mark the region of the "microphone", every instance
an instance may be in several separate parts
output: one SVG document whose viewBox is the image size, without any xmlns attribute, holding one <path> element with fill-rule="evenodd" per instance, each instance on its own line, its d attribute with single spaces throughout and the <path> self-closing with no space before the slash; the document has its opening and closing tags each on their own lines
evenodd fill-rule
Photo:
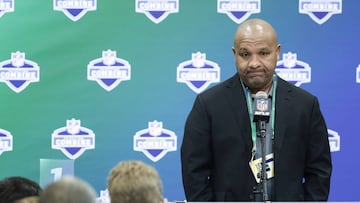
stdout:
<svg viewBox="0 0 360 203">
<path fill-rule="evenodd" d="M 253 122 L 256 122 L 258 125 L 257 136 L 261 137 L 260 141 L 261 151 L 261 173 L 260 178 L 261 182 L 262 182 L 260 191 L 262 192 L 262 197 L 265 203 L 269 202 L 269 198 L 267 180 L 267 174 L 266 170 L 267 166 L 266 154 L 267 150 L 266 141 L 266 124 L 269 120 L 270 116 L 271 103 L 267 93 L 262 91 L 258 91 L 260 92 L 257 92 L 254 98 L 254 115 Z"/>
<path fill-rule="evenodd" d="M 268 122 L 270 117 L 270 113 L 271 103 L 266 92 L 262 91 L 258 91 L 260 92 L 257 92 L 254 98 L 254 105 L 255 103 L 254 110 L 254 115 L 253 122 L 257 122 L 262 121 Z"/>
</svg>

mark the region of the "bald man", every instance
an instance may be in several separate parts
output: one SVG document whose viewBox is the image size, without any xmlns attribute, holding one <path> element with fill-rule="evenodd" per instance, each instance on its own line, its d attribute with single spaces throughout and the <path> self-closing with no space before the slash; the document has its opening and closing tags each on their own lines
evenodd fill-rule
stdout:
<svg viewBox="0 0 360 203">
<path fill-rule="evenodd" d="M 332 169 L 331 156 L 326 123 L 321 112 L 317 97 L 302 89 L 294 86 L 277 76 L 275 72 L 276 64 L 280 54 L 280 47 L 275 30 L 269 23 L 261 19 L 250 19 L 239 26 L 235 33 L 233 50 L 237 72 L 234 76 L 219 84 L 197 95 L 193 106 L 186 121 L 181 149 L 182 177 L 187 201 L 327 201 L 329 192 Z M 254 96 L 260 92 L 264 94 L 269 104 L 270 114 L 265 124 L 261 126 L 264 132 L 263 137 L 259 137 L 259 122 L 254 122 Z M 266 157 L 266 179 L 261 179 L 262 157 Z"/>
</svg>

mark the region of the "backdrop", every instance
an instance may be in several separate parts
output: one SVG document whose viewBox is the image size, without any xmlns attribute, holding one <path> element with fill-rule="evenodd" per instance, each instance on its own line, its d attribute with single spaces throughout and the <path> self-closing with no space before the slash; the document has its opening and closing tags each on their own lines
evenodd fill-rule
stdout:
<svg viewBox="0 0 360 203">
<path fill-rule="evenodd" d="M 249 18 L 263 18 L 270 22 L 278 32 L 282 55 L 276 71 L 280 76 L 318 96 L 329 130 L 329 140 L 332 150 L 334 168 L 331 185 L 330 201 L 353 201 L 360 200 L 359 186 L 359 140 L 358 125 L 360 81 L 359 52 L 360 14 L 358 1 L 325 0 L 321 1 L 309 0 L 290 1 L 286 0 L 158 0 L 40 0 L 33 1 L 17 0 L 0 0 L 0 179 L 18 174 L 40 182 L 43 186 L 65 174 L 75 174 L 92 184 L 98 192 L 99 201 L 106 199 L 106 178 L 110 169 L 121 160 L 137 159 L 154 166 L 162 176 L 165 196 L 171 201 L 185 199 L 182 186 L 179 148 L 182 140 L 184 123 L 196 95 L 233 75 L 235 71 L 232 49 L 234 32 L 239 24 Z"/>
</svg>

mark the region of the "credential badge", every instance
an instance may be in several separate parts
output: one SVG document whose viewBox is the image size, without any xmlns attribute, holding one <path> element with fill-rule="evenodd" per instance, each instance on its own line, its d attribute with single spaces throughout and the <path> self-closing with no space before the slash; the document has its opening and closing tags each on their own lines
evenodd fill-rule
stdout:
<svg viewBox="0 0 360 203">
<path fill-rule="evenodd" d="M 192 54 L 192 60 L 185 61 L 179 64 L 177 68 L 177 82 L 181 83 L 185 83 L 188 87 L 194 91 L 194 92 L 199 93 L 205 90 L 211 83 L 215 83 L 220 81 L 220 68 L 217 63 L 205 59 L 207 54 L 198 52 Z"/>
<path fill-rule="evenodd" d="M 14 12 L 14 0 L 0 0 L 0 17 L 2 17 L 5 13 Z"/>
<path fill-rule="evenodd" d="M 158 161 L 165 156 L 168 152 L 172 151 L 176 151 L 177 147 L 177 137 L 174 132 L 163 128 L 163 122 L 154 121 L 148 123 L 148 129 L 144 129 L 137 132 L 134 137 L 134 151 L 140 151 L 144 153 L 148 158 L 154 162 Z"/>
<path fill-rule="evenodd" d="M 55 130 L 52 135 L 52 149 L 57 149 L 61 150 L 64 154 L 66 156 L 70 159 L 76 159 L 84 153 L 88 149 L 95 149 L 95 135 L 93 131 L 80 125 L 81 121 L 74 119 L 67 120 L 66 127 L 59 128 Z"/>
<path fill-rule="evenodd" d="M 7 131 L 3 129 L 0 129 L 0 156 L 3 152 L 8 151 L 12 151 L 13 149 L 13 137 L 10 132 Z"/>
<path fill-rule="evenodd" d="M 53 9 L 56 11 L 62 11 L 67 17 L 73 21 L 76 21 L 83 17 L 88 11 L 95 11 L 97 6 L 97 0 L 54 0 L 53 3 Z"/>
<path fill-rule="evenodd" d="M 157 24 L 164 20 L 169 14 L 173 13 L 177 13 L 179 10 L 179 0 L 135 0 L 135 9 L 137 13 L 143 13 L 152 21 Z"/>
<path fill-rule="evenodd" d="M 95 81 L 102 87 L 106 90 L 110 91 L 116 87 L 122 81 L 130 80 L 131 76 L 131 66 L 128 61 L 116 57 L 116 51 L 107 50 L 102 52 L 102 58 L 100 58 L 90 61 L 87 68 L 87 79 Z"/>
<path fill-rule="evenodd" d="M 217 12 L 220 13 L 224 13 L 228 15 L 228 17 L 236 23 L 240 24 L 241 23 L 250 17 L 251 14 L 260 13 L 261 7 L 261 0 L 218 0 L 217 5 Z"/>
<path fill-rule="evenodd" d="M 283 58 L 282 60 L 277 62 L 277 66 L 275 70 L 278 76 L 298 87 L 302 84 L 311 82 L 311 67 L 306 63 L 302 61 L 297 60 L 297 55 L 298 54 L 289 52 L 285 54 L 283 54 Z"/>
<path fill-rule="evenodd" d="M 35 62 L 25 59 L 25 53 L 17 51 L 17 52 L 11 54 L 11 59 L 0 62 L 0 82 L 3 82 L 14 91 L 18 93 L 25 89 L 30 83 L 34 82 L 38 82 L 40 77 L 40 73 L 39 66 Z"/>
<path fill-rule="evenodd" d="M 331 153 L 332 152 L 340 151 L 340 137 L 338 133 L 339 132 L 337 132 L 333 130 L 328 129 L 328 136 Z"/>
<path fill-rule="evenodd" d="M 302 14 L 308 14 L 312 20 L 314 20 L 316 23 L 321 24 L 325 23 L 333 14 L 341 14 L 342 12 L 342 0 L 299 0 L 299 13 Z"/>
</svg>

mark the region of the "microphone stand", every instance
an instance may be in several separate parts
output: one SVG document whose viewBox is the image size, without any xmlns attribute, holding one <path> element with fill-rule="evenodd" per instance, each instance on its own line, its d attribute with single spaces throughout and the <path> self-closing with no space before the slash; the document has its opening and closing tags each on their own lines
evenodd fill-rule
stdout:
<svg viewBox="0 0 360 203">
<path fill-rule="evenodd" d="M 270 202 L 269 200 L 267 184 L 266 162 L 266 122 L 263 118 L 258 121 L 259 129 L 258 135 L 261 139 L 261 146 L 262 160 L 262 164 L 260 177 L 260 181 L 262 184 L 262 191 L 263 201 L 266 202 Z"/>
<path fill-rule="evenodd" d="M 264 91 L 261 91 L 257 92 L 254 98 L 254 114 L 253 120 L 257 125 L 256 136 L 260 138 L 261 152 L 261 170 L 259 174 L 256 174 L 259 176 L 260 180 L 260 184 L 256 187 L 254 188 L 259 188 L 259 190 L 253 192 L 256 193 L 262 193 L 262 199 L 265 203 L 270 202 L 268 190 L 268 186 L 266 169 L 266 155 L 267 151 L 266 149 L 267 145 L 266 144 L 266 124 L 269 120 L 270 115 L 270 111 L 271 105 L 269 105 L 270 101 L 269 101 L 267 93 L 263 92 Z"/>
</svg>

